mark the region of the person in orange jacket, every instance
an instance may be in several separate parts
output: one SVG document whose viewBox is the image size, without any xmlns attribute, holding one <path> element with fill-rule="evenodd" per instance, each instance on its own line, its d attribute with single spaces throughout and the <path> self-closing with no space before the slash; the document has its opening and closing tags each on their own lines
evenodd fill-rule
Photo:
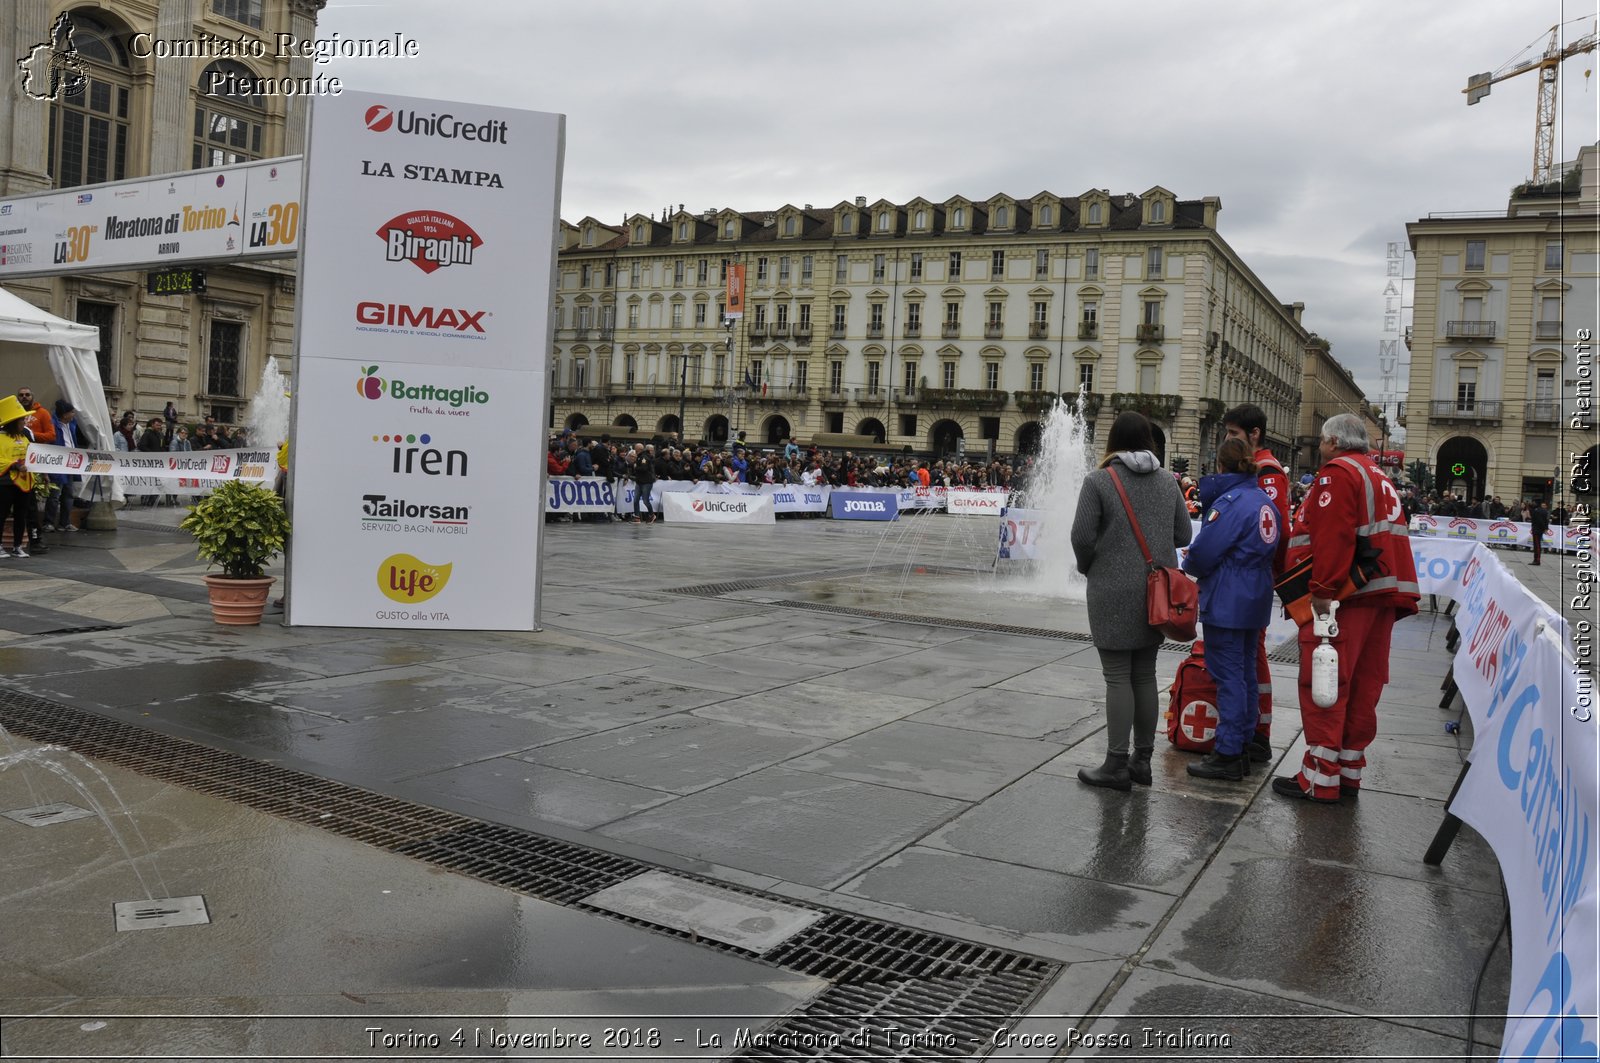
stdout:
<svg viewBox="0 0 1600 1063">
<path fill-rule="evenodd" d="M 26 427 L 34 443 L 53 445 L 57 442 L 54 424 L 51 412 L 35 400 L 31 388 L 24 386 L 18 390 L 16 397 L 27 414 Z"/>
</svg>

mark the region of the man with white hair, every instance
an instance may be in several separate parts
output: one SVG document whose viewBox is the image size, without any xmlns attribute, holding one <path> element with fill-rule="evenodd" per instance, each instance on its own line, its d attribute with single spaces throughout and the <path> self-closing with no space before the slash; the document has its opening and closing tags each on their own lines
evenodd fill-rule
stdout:
<svg viewBox="0 0 1600 1063">
<path fill-rule="evenodd" d="M 1329 639 L 1338 652 L 1338 694 L 1333 706 L 1318 707 L 1311 696 L 1311 655 L 1320 641 L 1309 621 L 1300 627 L 1299 697 L 1307 749 L 1297 774 L 1273 779 L 1272 789 L 1281 796 L 1330 803 L 1359 796 L 1367 748 L 1377 733 L 1376 705 L 1388 680 L 1391 635 L 1395 620 L 1417 613 L 1420 596 L 1402 503 L 1392 483 L 1367 453 L 1371 444 L 1364 424 L 1357 415 L 1345 413 L 1328 418 L 1321 430 L 1320 452 L 1323 462 L 1291 528 L 1285 569 L 1292 569 L 1309 556 L 1311 608 L 1317 615 L 1326 615 L 1336 599 L 1338 635 Z"/>
</svg>

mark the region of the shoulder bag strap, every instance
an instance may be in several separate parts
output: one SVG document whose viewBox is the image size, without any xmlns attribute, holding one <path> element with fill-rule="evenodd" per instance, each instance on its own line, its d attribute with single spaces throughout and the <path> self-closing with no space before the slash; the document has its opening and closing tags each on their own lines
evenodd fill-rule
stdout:
<svg viewBox="0 0 1600 1063">
<path fill-rule="evenodd" d="M 1115 469 L 1108 466 L 1107 470 L 1120 497 L 1134 534 L 1142 552 L 1147 565 L 1154 565 L 1152 556 L 1141 530 L 1128 496 Z"/>
</svg>

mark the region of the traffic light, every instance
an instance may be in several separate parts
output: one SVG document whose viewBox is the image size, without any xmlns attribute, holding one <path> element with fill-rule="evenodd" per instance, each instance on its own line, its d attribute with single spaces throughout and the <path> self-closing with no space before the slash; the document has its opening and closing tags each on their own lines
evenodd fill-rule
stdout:
<svg viewBox="0 0 1600 1063">
<path fill-rule="evenodd" d="M 1186 475 L 1189 470 L 1189 461 L 1187 457 L 1183 456 L 1175 456 L 1172 460 L 1172 471 L 1180 475 Z"/>
</svg>

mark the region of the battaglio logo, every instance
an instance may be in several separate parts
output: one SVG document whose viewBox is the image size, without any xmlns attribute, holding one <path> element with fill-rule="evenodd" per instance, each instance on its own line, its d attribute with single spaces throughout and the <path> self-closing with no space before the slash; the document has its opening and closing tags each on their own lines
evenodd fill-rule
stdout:
<svg viewBox="0 0 1600 1063">
<path fill-rule="evenodd" d="M 404 604 L 414 604 L 432 599 L 440 593 L 448 583 L 453 565 L 431 565 L 407 553 L 397 553 L 383 560 L 377 571 L 377 582 L 380 590 L 388 599 Z"/>
<path fill-rule="evenodd" d="M 375 233 L 386 244 L 386 260 L 391 262 L 410 261 L 425 273 L 431 273 L 444 266 L 472 264 L 474 251 L 483 244 L 482 238 L 466 223 L 451 215 L 436 211 L 405 212 L 379 226 Z"/>
<path fill-rule="evenodd" d="M 387 381 L 375 375 L 380 366 L 363 367 L 357 383 L 358 394 L 369 400 L 378 400 L 387 393 L 391 399 L 410 401 L 444 403 L 455 409 L 471 405 L 485 405 L 491 400 L 489 394 L 470 384 L 462 387 L 448 388 L 428 384 L 414 385 L 398 379 Z"/>
</svg>

